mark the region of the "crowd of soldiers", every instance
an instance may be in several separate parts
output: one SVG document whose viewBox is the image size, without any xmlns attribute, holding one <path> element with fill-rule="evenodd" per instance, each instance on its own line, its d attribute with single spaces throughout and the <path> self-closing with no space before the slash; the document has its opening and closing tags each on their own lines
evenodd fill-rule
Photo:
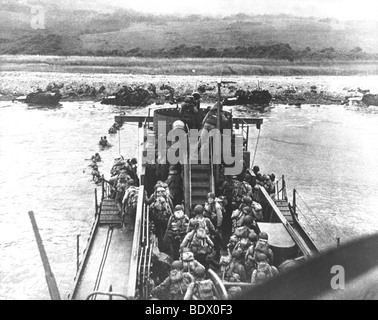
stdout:
<svg viewBox="0 0 378 320">
<path fill-rule="evenodd" d="M 221 193 L 218 197 L 213 193 L 207 193 L 207 202 L 195 205 L 189 217 L 185 212 L 183 204 L 175 201 L 171 194 L 177 190 L 171 190 L 166 182 L 160 181 L 156 184 L 154 193 L 147 199 L 147 203 L 150 207 L 150 218 L 153 223 L 160 250 L 170 255 L 174 261 L 170 274 L 163 282 L 155 283 L 151 292 L 151 297 L 158 299 L 216 299 L 217 295 L 214 283 L 205 277 L 209 268 L 216 272 L 222 281 L 236 284 L 228 286 L 228 293 L 231 297 L 241 292 L 242 288 L 237 286 L 237 282 L 247 282 L 253 284 L 259 284 L 279 273 L 274 264 L 274 255 L 269 246 L 269 237 L 267 233 L 260 231 L 257 223 L 264 220 L 263 208 L 259 202 L 258 191 L 260 187 L 264 187 L 273 198 L 275 193 L 274 175 L 262 175 L 256 165 L 252 172 L 246 171 L 241 175 L 231 177 L 224 182 Z"/>
</svg>

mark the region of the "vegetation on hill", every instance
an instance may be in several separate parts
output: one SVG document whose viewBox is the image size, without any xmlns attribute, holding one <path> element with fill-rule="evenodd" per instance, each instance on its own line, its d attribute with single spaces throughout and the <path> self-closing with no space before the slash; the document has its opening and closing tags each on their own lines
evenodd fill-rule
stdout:
<svg viewBox="0 0 378 320">
<path fill-rule="evenodd" d="M 76 55 L 172 58 L 225 58 L 272 59 L 292 61 L 377 60 L 378 39 L 375 35 L 378 28 L 378 22 L 368 23 L 355 21 L 343 22 L 332 19 L 303 18 L 286 15 L 251 15 L 242 14 L 220 17 L 209 17 L 197 15 L 180 16 L 143 14 L 130 10 L 121 9 L 106 11 L 96 1 L 92 1 L 90 7 L 85 7 L 84 2 L 78 1 L 75 7 L 71 8 L 62 0 L 42 2 L 46 12 L 46 28 L 42 30 L 33 30 L 30 24 L 31 16 L 30 7 L 23 1 L 12 1 L 0 0 L 0 54 Z"/>
</svg>

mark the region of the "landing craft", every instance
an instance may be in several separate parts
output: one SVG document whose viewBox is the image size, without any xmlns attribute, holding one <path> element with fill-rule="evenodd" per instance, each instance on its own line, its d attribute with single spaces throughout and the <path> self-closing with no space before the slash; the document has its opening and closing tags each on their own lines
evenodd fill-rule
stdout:
<svg viewBox="0 0 378 320">
<path fill-rule="evenodd" d="M 164 122 L 168 133 L 172 128 L 174 123 L 181 119 L 180 111 L 177 107 L 155 109 L 153 115 L 141 116 L 115 116 L 115 123 L 137 123 L 139 140 L 138 161 L 138 174 L 140 182 L 137 204 L 135 223 L 131 229 L 122 229 L 122 217 L 118 212 L 116 204 L 111 195 L 111 186 L 106 178 L 102 183 L 100 201 L 96 200 L 95 219 L 84 256 L 80 264 L 73 289 L 68 298 L 73 300 L 92 299 L 136 299 L 143 300 L 150 299 L 151 284 L 157 281 L 155 263 L 163 244 L 158 242 L 150 221 L 151 211 L 145 200 L 145 195 L 150 196 L 154 191 L 155 184 L 161 178 L 157 176 L 157 164 L 153 161 L 157 158 L 159 139 L 158 129 L 160 124 Z M 260 230 L 269 234 L 269 243 L 274 255 L 276 268 L 288 261 L 295 261 L 295 265 L 307 264 L 320 254 L 320 250 L 300 222 L 296 209 L 295 194 L 292 203 L 289 203 L 286 190 L 285 176 L 276 181 L 276 193 L 273 197 L 267 193 L 264 187 L 257 187 L 264 218 L 258 224 Z M 180 169 L 183 174 L 183 188 L 184 208 L 187 215 L 191 217 L 192 209 L 196 204 L 204 203 L 209 192 L 219 195 L 221 186 L 225 178 L 222 174 L 222 165 L 214 164 L 213 148 L 210 148 L 210 162 L 203 164 L 200 157 L 198 164 L 191 164 L 191 148 L 187 149 Z M 253 166 L 254 161 L 248 148 L 251 127 L 255 126 L 260 132 L 263 122 L 263 118 L 239 118 L 226 111 L 221 111 L 221 104 L 219 102 L 217 128 L 220 128 L 221 112 L 230 119 L 231 128 L 235 138 L 242 139 L 242 146 L 239 152 L 248 168 Z M 206 275 L 215 285 L 217 298 L 223 300 L 230 299 L 228 289 L 235 287 L 235 283 L 222 280 L 216 272 L 210 268 Z M 238 283 L 247 298 L 251 283 Z M 159 267 L 160 279 L 168 276 L 169 269 L 165 271 Z M 142 161 L 146 153 L 157 156 L 149 161 Z M 203 120 L 208 109 L 200 109 L 199 116 Z M 185 137 L 190 141 L 190 130 L 184 129 L 186 133 Z M 256 177 L 250 169 L 252 180 L 256 183 Z M 169 168 L 171 163 L 158 164 Z M 220 99 L 221 81 L 218 85 Z M 167 260 L 162 265 L 166 264 Z"/>
</svg>

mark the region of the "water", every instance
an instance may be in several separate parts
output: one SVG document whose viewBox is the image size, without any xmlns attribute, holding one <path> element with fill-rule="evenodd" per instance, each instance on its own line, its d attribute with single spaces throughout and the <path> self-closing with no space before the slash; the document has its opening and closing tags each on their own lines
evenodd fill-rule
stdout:
<svg viewBox="0 0 378 320">
<path fill-rule="evenodd" d="M 35 212 L 41 235 L 63 299 L 67 295 L 76 272 L 76 236 L 80 234 L 81 252 L 84 247 L 94 219 L 94 186 L 91 179 L 87 158 L 99 151 L 98 144 L 99 137 L 106 135 L 113 147 L 100 153 L 104 161 L 100 166 L 100 171 L 107 174 L 114 158 L 119 155 L 119 144 L 118 135 L 108 136 L 107 131 L 114 121 L 114 115 L 119 112 L 118 108 L 85 102 L 79 103 L 63 103 L 62 107 L 53 109 L 38 109 L 19 104 L 0 102 L 0 295 L 0 299 L 49 299 L 43 268 L 27 212 L 31 210 Z M 346 109 L 340 106 L 325 106 L 317 107 L 305 106 L 301 108 L 277 106 L 265 114 L 255 164 L 259 165 L 263 173 L 275 173 L 277 177 L 284 174 L 290 189 L 295 187 L 316 216 L 308 215 L 309 222 L 318 224 L 320 220 L 333 236 L 341 237 L 342 241 L 378 231 L 378 199 L 377 195 L 378 185 L 378 146 L 376 140 L 378 129 L 378 112 L 358 109 Z M 121 135 L 121 154 L 128 157 L 136 156 L 138 131 L 135 123 L 124 126 Z M 251 148 L 255 147 L 257 131 L 252 129 Z M 322 243 L 321 236 L 312 231 L 316 240 Z"/>
</svg>

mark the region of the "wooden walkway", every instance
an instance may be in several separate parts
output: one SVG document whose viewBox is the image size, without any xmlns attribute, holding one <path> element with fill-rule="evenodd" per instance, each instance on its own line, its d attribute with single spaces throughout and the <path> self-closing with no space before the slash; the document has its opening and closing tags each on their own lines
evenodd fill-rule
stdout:
<svg viewBox="0 0 378 320">
<path fill-rule="evenodd" d="M 127 296 L 131 256 L 134 232 L 127 229 L 123 229 L 121 225 L 122 219 L 118 212 L 118 210 L 114 200 L 105 199 L 101 206 L 101 214 L 98 227 L 94 233 L 92 241 L 80 275 L 76 289 L 73 295 L 73 300 L 85 300 L 93 291 L 108 292 L 111 285 L 112 287 L 112 292 L 121 294 Z M 108 300 L 109 296 L 102 296 L 98 295 L 95 300 Z M 120 298 L 114 297 L 115 300 Z"/>
</svg>

